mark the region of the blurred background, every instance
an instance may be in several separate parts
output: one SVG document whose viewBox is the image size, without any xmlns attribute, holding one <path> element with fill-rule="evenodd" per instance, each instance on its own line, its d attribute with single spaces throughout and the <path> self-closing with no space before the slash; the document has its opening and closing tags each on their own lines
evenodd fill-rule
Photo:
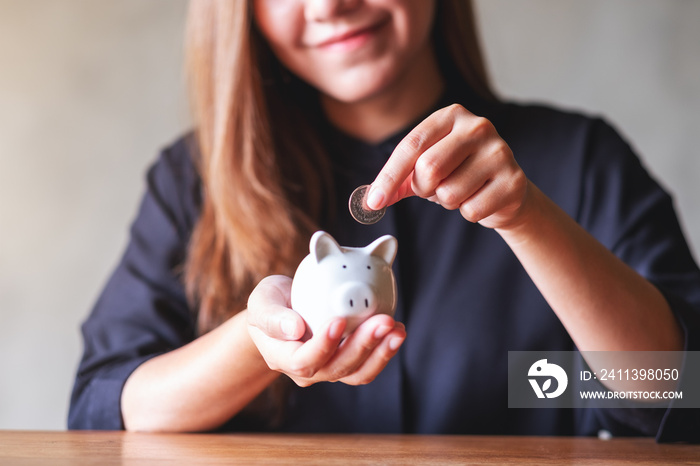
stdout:
<svg viewBox="0 0 700 466">
<path fill-rule="evenodd" d="M 160 150 L 189 127 L 182 63 L 182 41 L 187 0 L 0 0 L 0 429 L 65 429 L 69 395 L 81 350 L 79 328 L 126 245 L 128 229 L 143 191 L 145 170 Z M 621 131 L 663 185 L 674 195 L 684 228 L 694 252 L 700 244 L 700 182 L 700 162 L 696 140 L 700 127 L 700 2 L 686 0 L 476 0 L 487 59 L 496 89 L 505 97 L 523 101 L 539 101 L 608 118 Z"/>
</svg>

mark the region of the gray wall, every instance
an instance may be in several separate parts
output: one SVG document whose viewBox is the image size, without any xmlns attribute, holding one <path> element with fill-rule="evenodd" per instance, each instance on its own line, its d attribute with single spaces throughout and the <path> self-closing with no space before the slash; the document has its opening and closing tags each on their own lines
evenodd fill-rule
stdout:
<svg viewBox="0 0 700 466">
<path fill-rule="evenodd" d="M 143 172 L 159 149 L 188 127 L 181 63 L 181 42 L 186 0 L 0 0 L 0 299 L 0 429 L 63 429 L 69 393 L 80 351 L 79 326 L 125 246 L 128 226 L 143 190 Z M 700 111 L 700 28 L 700 2 L 689 0 L 477 0 L 488 60 L 499 93 L 521 100 L 545 101 L 607 117 L 628 137 L 649 166 L 676 197 L 691 244 L 700 246 L 700 214 L 693 200 L 699 198 L 700 159 L 695 155 Z"/>
<path fill-rule="evenodd" d="M 0 0 L 0 428 L 27 429 L 64 429 L 69 393 L 81 349 L 79 324 L 86 315 L 122 251 L 127 238 L 128 227 L 143 191 L 143 173 L 158 149 L 187 127 L 187 108 L 183 101 L 184 79 L 181 70 L 182 29 L 186 4 L 185 0 Z"/>
</svg>

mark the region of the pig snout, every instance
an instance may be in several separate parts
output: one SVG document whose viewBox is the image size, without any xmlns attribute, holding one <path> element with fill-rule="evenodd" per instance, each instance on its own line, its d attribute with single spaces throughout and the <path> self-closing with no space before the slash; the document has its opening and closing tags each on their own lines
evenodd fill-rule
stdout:
<svg viewBox="0 0 700 466">
<path fill-rule="evenodd" d="M 377 308 L 377 298 L 375 293 L 369 285 L 359 282 L 350 282 L 342 285 L 335 291 L 333 301 L 336 313 L 338 316 L 365 315 L 373 314 Z"/>
</svg>

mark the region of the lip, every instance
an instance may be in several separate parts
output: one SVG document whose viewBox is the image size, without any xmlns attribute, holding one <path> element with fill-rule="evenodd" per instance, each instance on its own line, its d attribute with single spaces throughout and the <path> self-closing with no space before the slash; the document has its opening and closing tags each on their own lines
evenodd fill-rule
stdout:
<svg viewBox="0 0 700 466">
<path fill-rule="evenodd" d="M 373 33 L 383 27 L 389 20 L 384 19 L 368 26 L 341 32 L 330 37 L 322 40 L 315 44 L 313 47 L 318 48 L 338 48 L 368 37 Z"/>
</svg>

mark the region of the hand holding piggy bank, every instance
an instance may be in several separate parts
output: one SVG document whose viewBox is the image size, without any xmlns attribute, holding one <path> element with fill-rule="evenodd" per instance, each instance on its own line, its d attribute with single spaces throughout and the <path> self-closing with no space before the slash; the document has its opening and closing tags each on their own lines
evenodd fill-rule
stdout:
<svg viewBox="0 0 700 466">
<path fill-rule="evenodd" d="M 344 317 L 348 320 L 344 335 L 348 335 L 365 320 L 373 315 L 382 313 L 393 317 L 396 305 L 396 284 L 391 267 L 397 251 L 397 241 L 393 236 L 385 235 L 363 248 L 341 247 L 327 232 L 319 231 L 312 236 L 310 243 L 310 254 L 303 259 L 296 271 L 291 288 L 291 308 L 300 314 L 314 333 L 318 331 L 333 317 Z"/>
</svg>

